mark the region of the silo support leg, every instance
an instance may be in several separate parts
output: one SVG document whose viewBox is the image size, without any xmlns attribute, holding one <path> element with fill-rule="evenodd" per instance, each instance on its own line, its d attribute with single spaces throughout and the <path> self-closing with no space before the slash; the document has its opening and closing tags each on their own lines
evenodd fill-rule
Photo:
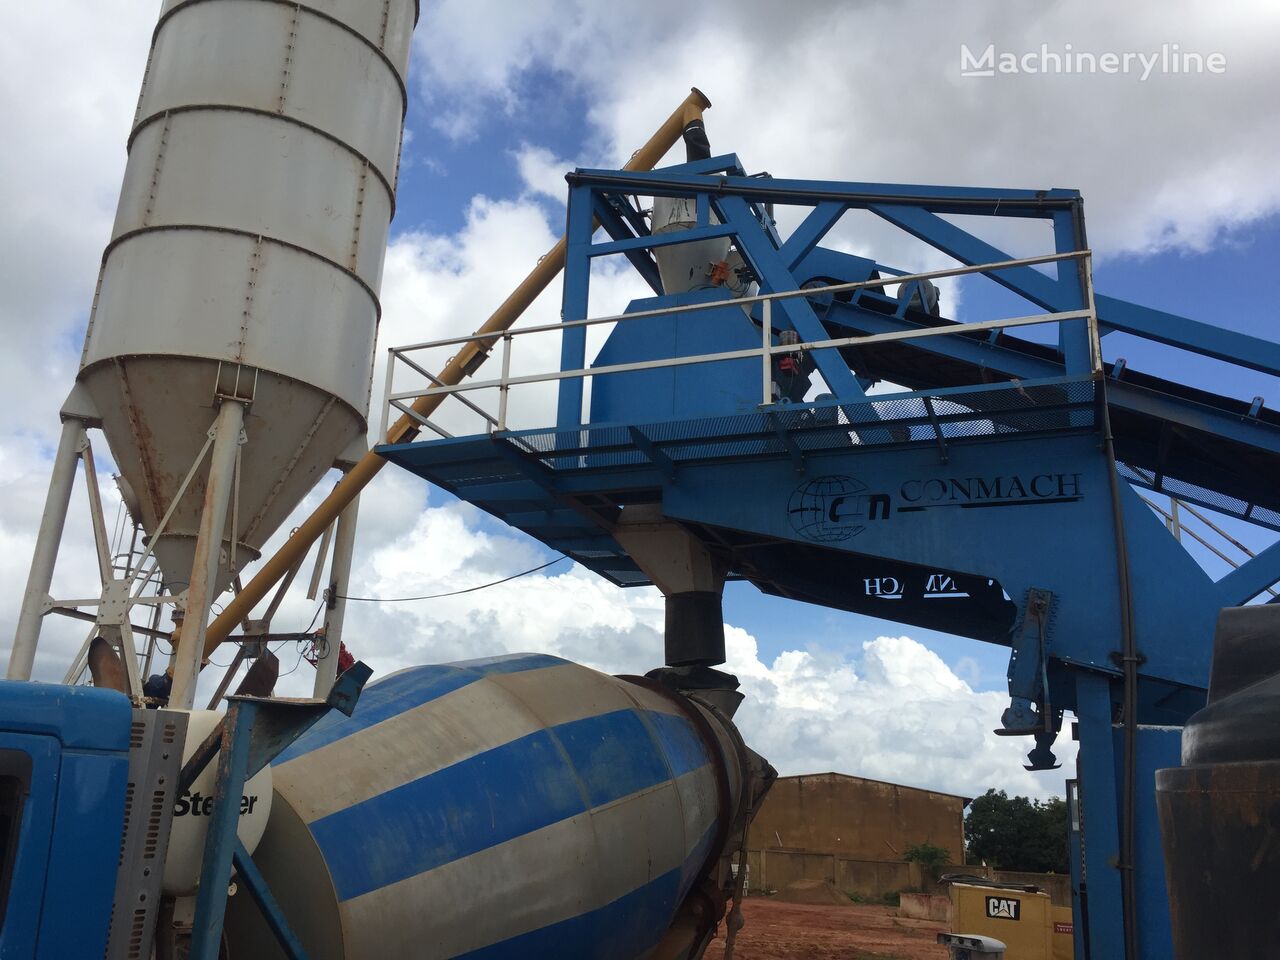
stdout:
<svg viewBox="0 0 1280 960">
<path fill-rule="evenodd" d="M 330 581 L 325 597 L 328 608 L 325 623 L 325 653 L 317 661 L 313 697 L 326 698 L 336 679 L 355 539 L 359 501 L 357 496 L 341 513 L 337 522 Z"/>
<path fill-rule="evenodd" d="M 240 442 L 245 410 L 244 404 L 230 400 L 223 400 L 214 427 L 214 439 L 183 624 L 174 659 L 172 690 L 168 706 L 178 709 L 192 709 L 201 664 L 210 606 L 218 570 L 219 556 L 234 484 L 236 452 Z"/>
<path fill-rule="evenodd" d="M 84 424 L 79 420 L 68 418 L 63 423 L 61 436 L 53 467 L 45 506 L 38 533 L 26 590 L 24 594 L 8 666 L 7 679 L 30 680 L 37 644 L 61 539 L 64 528 L 81 448 L 85 438 Z"/>
</svg>

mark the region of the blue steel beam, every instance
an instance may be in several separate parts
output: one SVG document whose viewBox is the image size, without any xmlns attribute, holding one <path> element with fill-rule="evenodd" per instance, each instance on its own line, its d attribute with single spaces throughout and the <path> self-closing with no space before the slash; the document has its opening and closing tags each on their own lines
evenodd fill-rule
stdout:
<svg viewBox="0 0 1280 960">
<path fill-rule="evenodd" d="M 1108 399 L 1112 405 L 1153 418 L 1180 425 L 1270 453 L 1280 455 L 1280 428 L 1265 421 L 1248 420 L 1235 413 L 1200 404 L 1191 400 L 1155 391 L 1123 381 L 1109 380 L 1107 384 Z"/>
<path fill-rule="evenodd" d="M 571 186 L 585 185 L 604 190 L 647 195 L 680 196 L 705 191 L 716 197 L 738 196 L 746 199 L 780 204 L 811 205 L 830 200 L 841 201 L 852 207 L 868 207 L 881 204 L 907 204 L 942 213 L 971 214 L 998 214 L 1004 216 L 1046 218 L 1056 209 L 1071 206 L 1079 197 L 1079 191 L 1055 188 L 1048 190 L 987 188 L 801 180 L 734 176 L 712 178 L 663 169 L 643 172 L 590 169 L 578 169 L 566 177 Z"/>
<path fill-rule="evenodd" d="M 955 359 L 985 369 L 990 369 L 1023 379 L 1045 379 L 1063 376 L 1064 371 L 1061 364 L 1025 354 L 982 340 L 964 336 L 949 337 L 931 337 L 911 342 L 912 347 L 924 353 Z M 901 317 L 893 316 L 862 308 L 855 304 L 836 301 L 831 305 L 826 320 L 848 330 L 868 334 L 874 334 L 929 329 L 926 325 Z"/>
<path fill-rule="evenodd" d="M 602 212 L 613 219 L 616 228 L 611 229 L 603 218 L 601 224 L 614 239 L 621 239 L 627 237 L 649 235 L 651 231 L 643 213 L 634 206 L 628 195 L 593 193 L 593 208 L 598 219 Z"/>
<path fill-rule="evenodd" d="M 702 160 L 690 161 L 661 168 L 661 172 L 699 175 L 724 174 L 728 175 L 745 176 L 745 171 L 736 153 L 728 153 L 707 158 Z"/>
<path fill-rule="evenodd" d="M 659 449 L 657 445 L 636 426 L 628 426 L 628 432 L 632 441 L 636 446 L 663 474 L 668 481 L 674 481 L 676 472 L 675 465 L 671 459 Z"/>
<path fill-rule="evenodd" d="M 1107 388 L 1108 400 L 1113 407 L 1183 426 L 1280 456 L 1280 429 L 1265 421 L 1245 419 L 1236 413 L 1207 406 L 1191 400 L 1155 391 L 1121 380 L 1110 379 Z M 916 350 L 993 370 L 1021 379 L 1045 379 L 1064 375 L 1062 364 L 968 337 L 928 337 L 911 343 Z M 826 320 L 850 330 L 871 334 L 926 329 L 922 324 L 836 301 L 831 307 Z"/>
<path fill-rule="evenodd" d="M 783 291 L 795 289 L 796 285 L 787 262 L 760 231 L 759 226 L 745 200 L 735 195 L 714 200 L 723 221 L 735 228 L 737 241 L 741 253 L 749 261 L 766 291 Z M 829 389 L 839 398 L 845 400 L 865 399 L 866 395 L 846 363 L 835 349 L 814 350 L 813 358 Z M 819 341 L 827 338 L 824 328 L 806 298 L 793 298 L 774 302 L 772 322 L 776 325 L 780 318 L 800 335 L 802 340 Z"/>
<path fill-rule="evenodd" d="M 727 224 L 703 226 L 663 234 L 643 236 L 592 244 L 589 256 L 596 257 L 623 254 L 635 251 L 722 237 L 731 236 L 735 233 L 735 228 Z"/>
<path fill-rule="evenodd" d="M 1280 344 L 1112 297 L 1098 295 L 1096 301 L 1100 323 L 1118 331 L 1132 334 L 1142 338 L 1194 351 L 1210 357 L 1280 377 Z"/>
<path fill-rule="evenodd" d="M 236 838 L 233 854 L 233 863 L 240 880 L 257 906 L 263 918 L 288 960 L 307 960 L 308 956 L 301 942 L 293 931 L 261 872 L 243 844 Z"/>
<path fill-rule="evenodd" d="M 1012 259 L 1008 254 L 922 207 L 879 205 L 870 206 L 872 212 L 917 238 L 967 265 L 997 262 Z M 1030 267 L 1016 267 L 984 274 L 995 281 L 1048 311 L 1060 311 L 1079 308 L 1060 306 L 1066 303 L 1078 303 L 1063 284 Z"/>
<path fill-rule="evenodd" d="M 246 699 L 232 699 L 225 716 L 215 783 L 212 813 L 208 818 L 189 957 L 193 960 L 217 960 L 220 950 L 224 916 L 235 848 L 238 842 L 236 833 L 240 811 L 240 803 L 248 767 L 251 739 L 257 704 Z"/>
<path fill-rule="evenodd" d="M 1224 595 L 1224 605 L 1237 606 L 1244 604 L 1280 580 L 1280 542 L 1277 542 L 1241 565 L 1217 582 Z"/>
<path fill-rule="evenodd" d="M 630 225 L 617 210 L 602 197 L 597 196 L 592 199 L 595 215 L 605 230 L 615 241 L 637 236 Z M 656 264 L 645 249 L 632 249 L 624 252 L 631 264 L 655 293 L 662 293 L 661 280 Z"/>
<path fill-rule="evenodd" d="M 1095 300 L 1100 324 L 1112 329 L 1199 353 L 1280 377 L 1280 344 L 1111 297 L 1097 296 Z M 922 208 L 875 206 L 873 212 L 963 263 L 972 265 L 1010 259 L 1008 254 Z M 1053 280 L 1028 266 L 986 274 L 992 279 L 1048 311 L 1074 310 L 1076 285 Z"/>
<path fill-rule="evenodd" d="M 1091 339 L 1089 329 L 1085 323 L 1074 322 L 1058 324 L 1059 347 L 1067 374 L 1088 373 L 1091 369 Z M 1078 202 L 1072 209 L 1053 213 L 1055 252 L 1066 253 L 1088 248 Z M 1066 260 L 1057 262 L 1058 287 L 1066 310 L 1080 310 L 1086 307 L 1084 265 L 1078 260 Z"/>
<path fill-rule="evenodd" d="M 792 232 L 783 245 L 780 252 L 789 269 L 794 270 L 799 264 L 826 235 L 835 225 L 847 210 L 847 204 L 837 201 L 824 201 L 817 204 L 796 229 Z"/>
</svg>

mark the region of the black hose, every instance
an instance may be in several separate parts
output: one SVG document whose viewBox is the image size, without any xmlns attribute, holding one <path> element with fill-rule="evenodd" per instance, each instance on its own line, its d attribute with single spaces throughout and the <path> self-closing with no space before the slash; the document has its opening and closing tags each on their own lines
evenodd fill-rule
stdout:
<svg viewBox="0 0 1280 960">
<path fill-rule="evenodd" d="M 692 162 L 711 158 L 711 149 L 703 120 L 699 118 L 690 121 L 683 130 L 683 138 L 686 149 L 686 162 Z"/>
<path fill-rule="evenodd" d="M 1137 960 L 1136 871 L 1136 798 L 1137 672 L 1138 660 L 1134 631 L 1129 566 L 1119 479 L 1105 391 L 1105 379 L 1100 379 L 1104 450 L 1108 465 L 1112 512 L 1116 543 L 1117 579 L 1121 616 L 1123 685 L 1122 716 L 1124 731 L 1123 785 L 1120 864 L 1126 960 Z"/>
</svg>

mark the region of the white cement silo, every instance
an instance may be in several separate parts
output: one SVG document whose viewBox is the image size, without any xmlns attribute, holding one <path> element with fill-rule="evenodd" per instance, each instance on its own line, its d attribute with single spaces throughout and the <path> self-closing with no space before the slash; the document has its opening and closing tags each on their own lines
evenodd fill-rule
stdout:
<svg viewBox="0 0 1280 960">
<path fill-rule="evenodd" d="M 394 199 L 411 35 L 417 14 L 415 0 L 164 0 L 131 133 L 123 188 L 87 331 L 78 382 L 88 395 L 132 496 L 134 513 L 150 536 L 173 508 L 153 550 L 174 593 L 190 588 L 185 642 L 233 575 L 229 557 L 241 568 L 348 446 L 365 432 L 379 306 L 377 297 Z M 190 679 L 175 676 L 175 699 Z M 33 587 L 44 572 L 33 568 Z"/>
</svg>

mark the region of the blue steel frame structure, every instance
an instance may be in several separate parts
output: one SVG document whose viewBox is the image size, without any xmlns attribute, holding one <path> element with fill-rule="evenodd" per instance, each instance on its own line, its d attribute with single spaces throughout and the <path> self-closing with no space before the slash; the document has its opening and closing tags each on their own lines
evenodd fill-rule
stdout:
<svg viewBox="0 0 1280 960">
<path fill-rule="evenodd" d="M 1108 363 L 1095 367 L 1086 323 L 1060 322 L 1056 345 L 1020 339 L 998 331 L 812 352 L 811 363 L 828 391 L 816 401 L 760 405 L 759 367 L 715 381 L 674 380 L 688 401 L 674 417 L 658 396 L 674 382 L 652 371 L 622 373 L 613 391 L 596 386 L 585 417 L 583 379 L 562 379 L 555 427 L 385 446 L 381 454 L 527 532 L 622 586 L 650 582 L 610 534 L 625 505 L 652 502 L 699 537 L 738 576 L 776 594 L 1010 646 L 1009 693 L 1002 734 L 1035 736 L 1032 767 L 1053 767 L 1051 746 L 1067 709 L 1075 715 L 1082 843 L 1071 852 L 1077 957 L 1166 957 L 1172 954 L 1153 786 L 1154 770 L 1179 763 L 1178 727 L 1204 700 L 1215 617 L 1221 607 L 1246 603 L 1280 578 L 1279 544 L 1214 583 L 1132 489 L 1145 486 L 1280 531 L 1280 492 L 1265 480 L 1280 463 L 1280 418 L 1269 410 Z M 571 173 L 562 319 L 586 319 L 592 260 L 624 255 L 656 293 L 630 309 L 656 309 L 729 294 L 663 295 L 652 250 L 667 244 L 728 236 L 764 293 L 903 273 L 820 245 L 848 210 L 868 210 L 967 266 L 1013 259 L 946 218 L 947 214 L 1048 220 L 1058 253 L 1087 249 L 1082 199 L 1076 190 L 1013 190 L 786 180 L 746 174 L 736 156 L 727 155 L 644 173 L 584 169 Z M 790 329 L 805 342 L 950 324 L 910 298 L 868 288 L 843 298 L 820 294 L 773 303 L 771 339 Z M 1280 375 L 1280 344 L 1100 295 L 1095 301 L 1100 334 L 1119 331 L 1273 375 Z M 1082 310 L 1092 295 L 1084 261 L 1060 261 L 1056 278 L 1026 266 L 988 272 L 989 277 L 1048 313 Z M 634 196 L 695 197 L 698 222 L 690 229 L 652 237 Z M 607 343 L 598 364 L 682 354 L 670 332 Z M 585 328 L 563 332 L 561 370 L 587 367 Z M 741 321 L 741 309 L 727 305 L 720 321 L 689 313 L 704 339 Z M 799 205 L 810 210 L 787 237 L 778 235 L 773 205 Z M 867 394 L 881 380 L 909 388 L 900 394 Z"/>
<path fill-rule="evenodd" d="M 261 913 L 282 952 L 290 960 L 307 960 L 308 955 L 238 834 L 240 803 L 246 783 L 333 708 L 350 717 L 372 670 L 359 660 L 338 677 L 326 700 L 290 700 L 229 695 L 227 713 L 182 768 L 179 788 L 185 791 L 216 756 L 217 763 L 212 810 L 207 824 L 188 960 L 217 960 L 221 953 L 225 910 L 233 871 Z"/>
</svg>

